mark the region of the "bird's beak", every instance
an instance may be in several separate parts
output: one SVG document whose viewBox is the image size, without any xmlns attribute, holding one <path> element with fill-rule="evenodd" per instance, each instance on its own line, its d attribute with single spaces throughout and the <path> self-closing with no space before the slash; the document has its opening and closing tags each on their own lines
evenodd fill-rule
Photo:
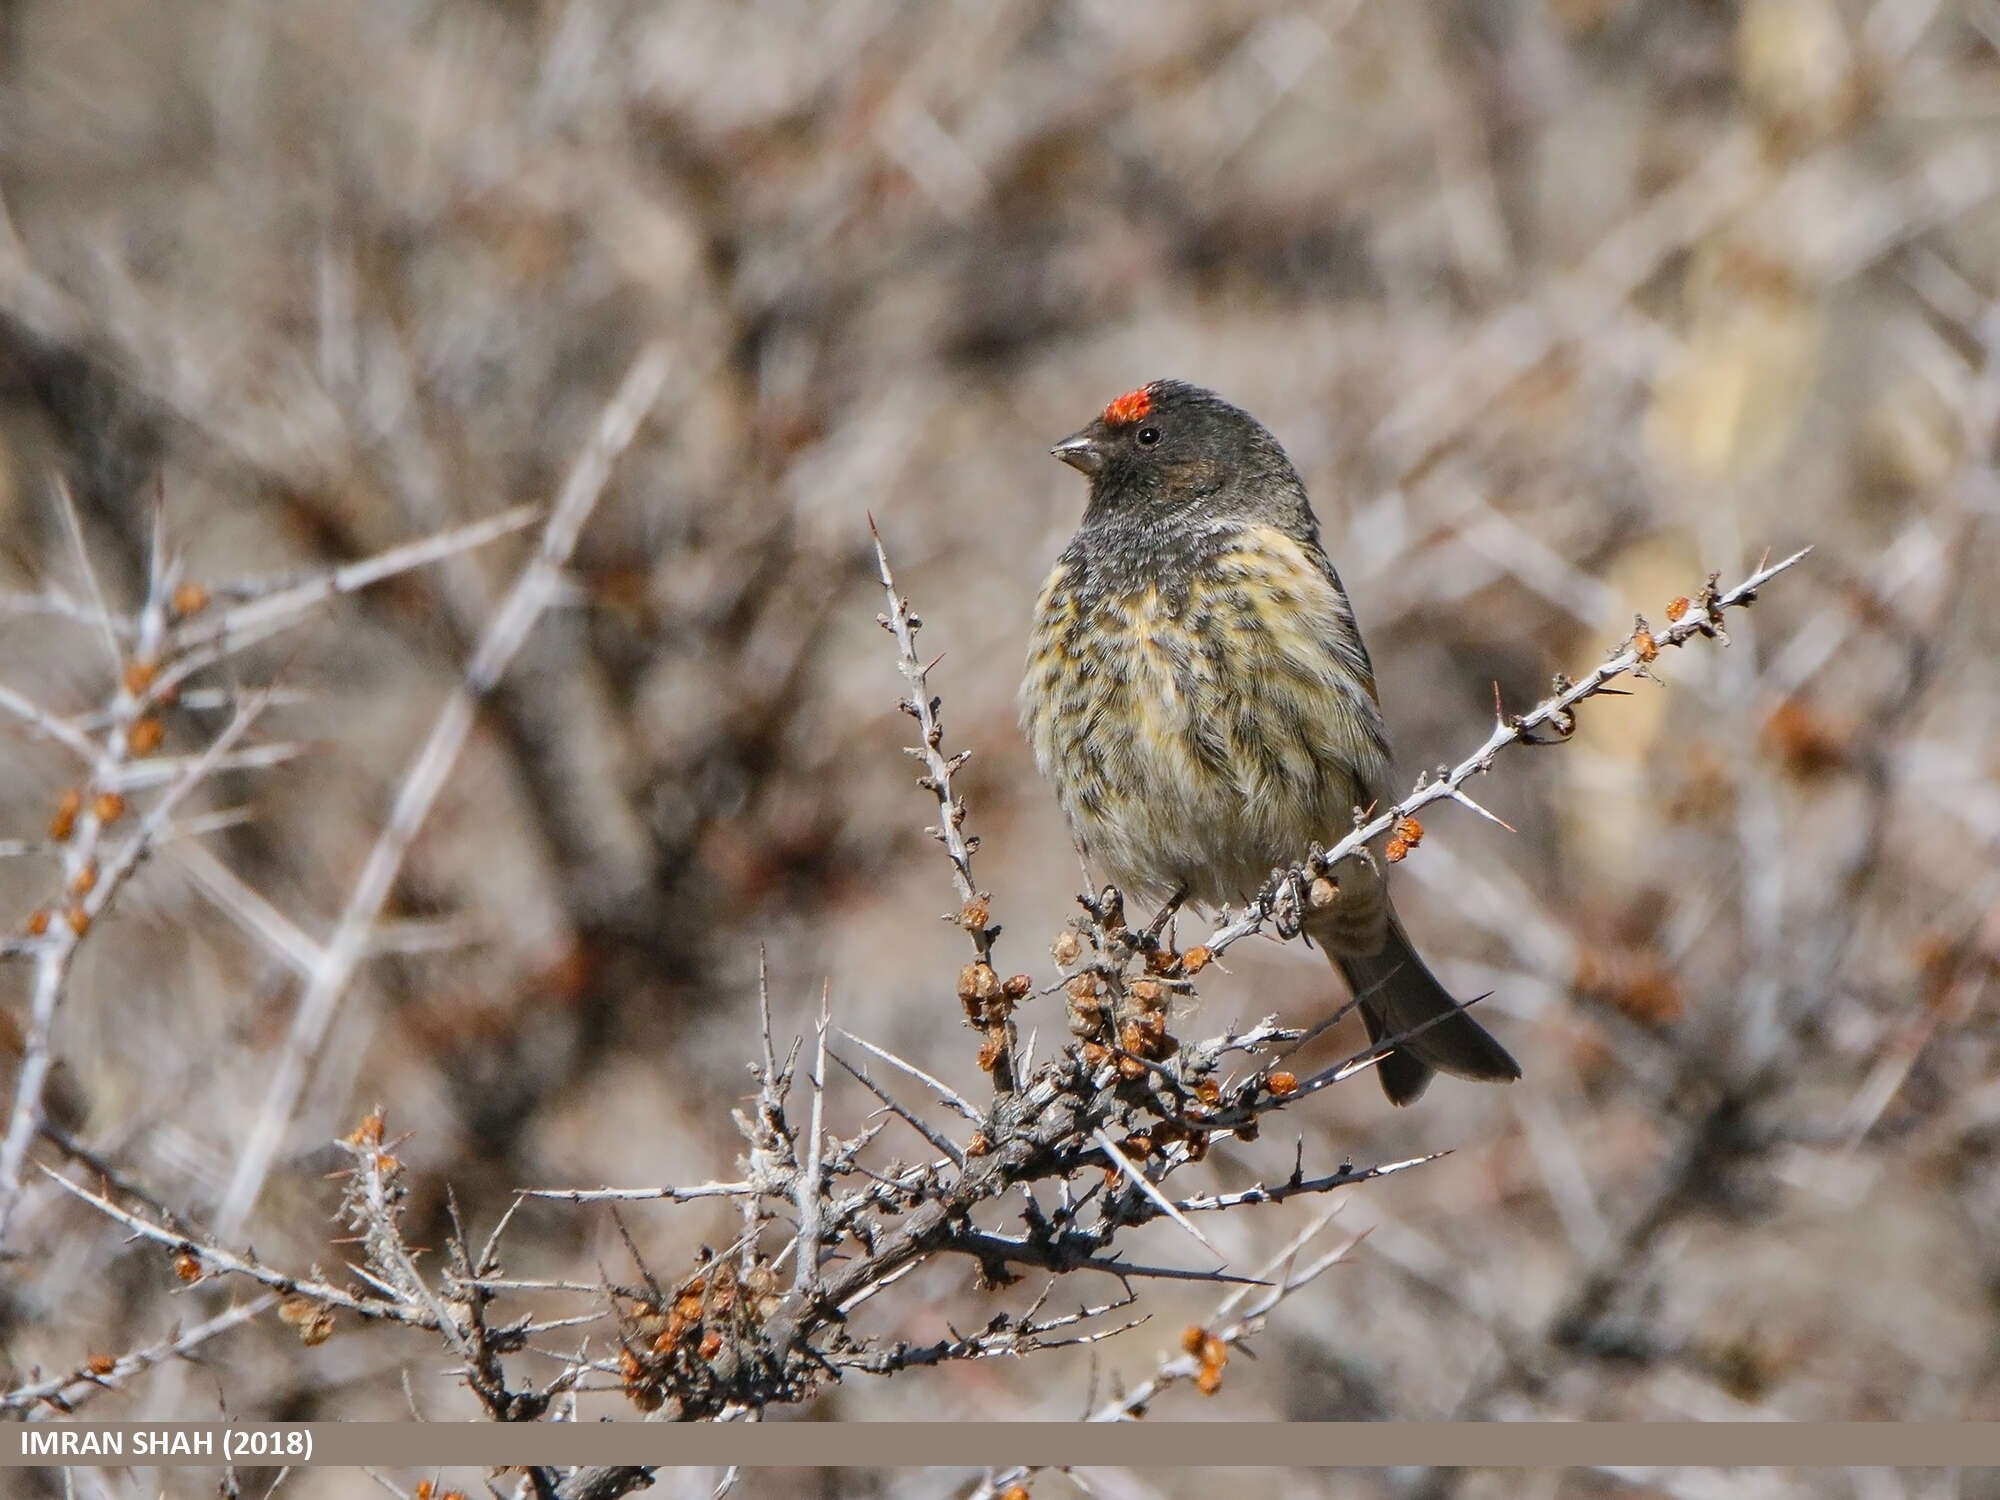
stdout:
<svg viewBox="0 0 2000 1500">
<path fill-rule="evenodd" d="M 1086 429 L 1064 440 L 1050 450 L 1052 455 L 1087 475 L 1097 475 L 1105 466 L 1105 455 Z"/>
</svg>

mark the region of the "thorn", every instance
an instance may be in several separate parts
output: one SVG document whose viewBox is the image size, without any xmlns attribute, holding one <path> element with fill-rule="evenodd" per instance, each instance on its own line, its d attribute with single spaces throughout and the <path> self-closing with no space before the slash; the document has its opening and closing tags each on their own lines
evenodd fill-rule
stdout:
<svg viewBox="0 0 2000 1500">
<path fill-rule="evenodd" d="M 1450 794 L 1451 799 L 1465 806 L 1511 833 L 1519 832 L 1512 825 L 1479 804 L 1461 790 L 1453 789 Z"/>
<path fill-rule="evenodd" d="M 1101 1125 L 1093 1132 L 1112 1164 L 1126 1175 L 1142 1193 L 1221 1262 L 1226 1262 L 1226 1257 L 1201 1232 L 1144 1174 L 1140 1167 L 1129 1159 Z"/>
</svg>

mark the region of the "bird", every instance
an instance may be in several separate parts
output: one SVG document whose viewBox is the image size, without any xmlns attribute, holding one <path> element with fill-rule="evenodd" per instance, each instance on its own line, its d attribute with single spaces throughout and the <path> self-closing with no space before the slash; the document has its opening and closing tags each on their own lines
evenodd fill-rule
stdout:
<svg viewBox="0 0 2000 1500">
<path fill-rule="evenodd" d="M 1277 870 L 1352 829 L 1355 809 L 1389 804 L 1391 751 L 1369 656 L 1299 473 L 1272 432 L 1211 390 L 1165 378 L 1121 395 L 1051 453 L 1088 477 L 1090 494 L 1078 529 L 1055 563 L 1035 605 L 1020 699 L 1022 726 L 1088 869 L 1137 902 L 1183 901 L 1207 910 L 1250 899 Z M 1352 990 L 1372 1045 L 1395 1042 L 1376 1067 L 1388 1100 L 1400 1106 L 1416 1100 L 1438 1070 L 1473 1080 L 1513 1081 L 1521 1069 L 1500 1042 L 1458 1004 L 1417 955 L 1392 903 L 1380 865 L 1352 857 L 1330 872 L 1336 891 L 1301 924 Z"/>
</svg>

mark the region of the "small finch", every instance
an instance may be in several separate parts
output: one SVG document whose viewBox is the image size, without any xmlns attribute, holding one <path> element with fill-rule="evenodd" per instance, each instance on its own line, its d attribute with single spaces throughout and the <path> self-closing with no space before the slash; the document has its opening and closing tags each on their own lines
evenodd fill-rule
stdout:
<svg viewBox="0 0 2000 1500">
<path fill-rule="evenodd" d="M 1159 380 L 1113 401 L 1097 419 L 1051 451 L 1090 478 L 1090 497 L 1079 529 L 1056 563 L 1037 604 L 1022 694 L 1022 722 L 1088 864 L 1135 900 L 1185 899 L 1207 908 L 1249 899 L 1275 869 L 1349 830 L 1355 806 L 1388 805 L 1390 751 L 1368 656 L 1299 475 L 1274 436 L 1248 414 L 1202 388 Z M 1376 865 L 1352 858 L 1334 870 L 1338 889 L 1317 893 L 1304 925 L 1354 991 L 1373 1042 L 1423 1027 L 1377 1065 L 1385 1092 L 1396 1105 L 1415 1100 L 1437 1070 L 1476 1080 L 1515 1080 L 1521 1070 L 1505 1049 L 1453 1000 L 1412 949 Z"/>
</svg>

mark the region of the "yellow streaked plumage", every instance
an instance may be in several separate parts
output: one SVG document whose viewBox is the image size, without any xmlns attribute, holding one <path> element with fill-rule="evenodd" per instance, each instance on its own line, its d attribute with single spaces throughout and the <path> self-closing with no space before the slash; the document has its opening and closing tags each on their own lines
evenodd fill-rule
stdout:
<svg viewBox="0 0 2000 1500">
<path fill-rule="evenodd" d="M 1210 905 L 1242 900 L 1263 884 L 1275 862 L 1303 850 L 1302 828 L 1330 842 L 1348 828 L 1353 807 L 1376 797 L 1388 764 L 1366 665 L 1331 645 L 1353 634 L 1345 599 L 1293 538 L 1270 526 L 1251 526 L 1215 555 L 1184 591 L 1149 584 L 1129 595 L 1089 587 L 1077 558 L 1059 561 L 1040 598 L 1024 695 L 1025 718 L 1038 763 L 1051 782 L 1088 859 L 1135 896 L 1157 897 L 1185 884 L 1192 899 Z"/>
<path fill-rule="evenodd" d="M 1178 893 L 1207 908 L 1251 899 L 1273 871 L 1348 833 L 1355 810 L 1387 796 L 1388 746 L 1368 656 L 1296 471 L 1272 435 L 1241 410 L 1181 382 L 1155 382 L 1120 398 L 1055 452 L 1092 478 L 1084 523 L 1053 569 L 1037 603 L 1022 693 L 1023 723 L 1091 871 L 1143 902 Z M 1396 920 L 1379 867 L 1362 859 L 1339 865 L 1335 900 L 1309 914 L 1305 927 L 1353 987 L 1371 1037 L 1403 1038 L 1381 1063 L 1380 1078 L 1394 1103 L 1416 1098 L 1436 1067 L 1479 1079 L 1519 1076 L 1504 1048 L 1461 1011 L 1416 956 Z"/>
</svg>

